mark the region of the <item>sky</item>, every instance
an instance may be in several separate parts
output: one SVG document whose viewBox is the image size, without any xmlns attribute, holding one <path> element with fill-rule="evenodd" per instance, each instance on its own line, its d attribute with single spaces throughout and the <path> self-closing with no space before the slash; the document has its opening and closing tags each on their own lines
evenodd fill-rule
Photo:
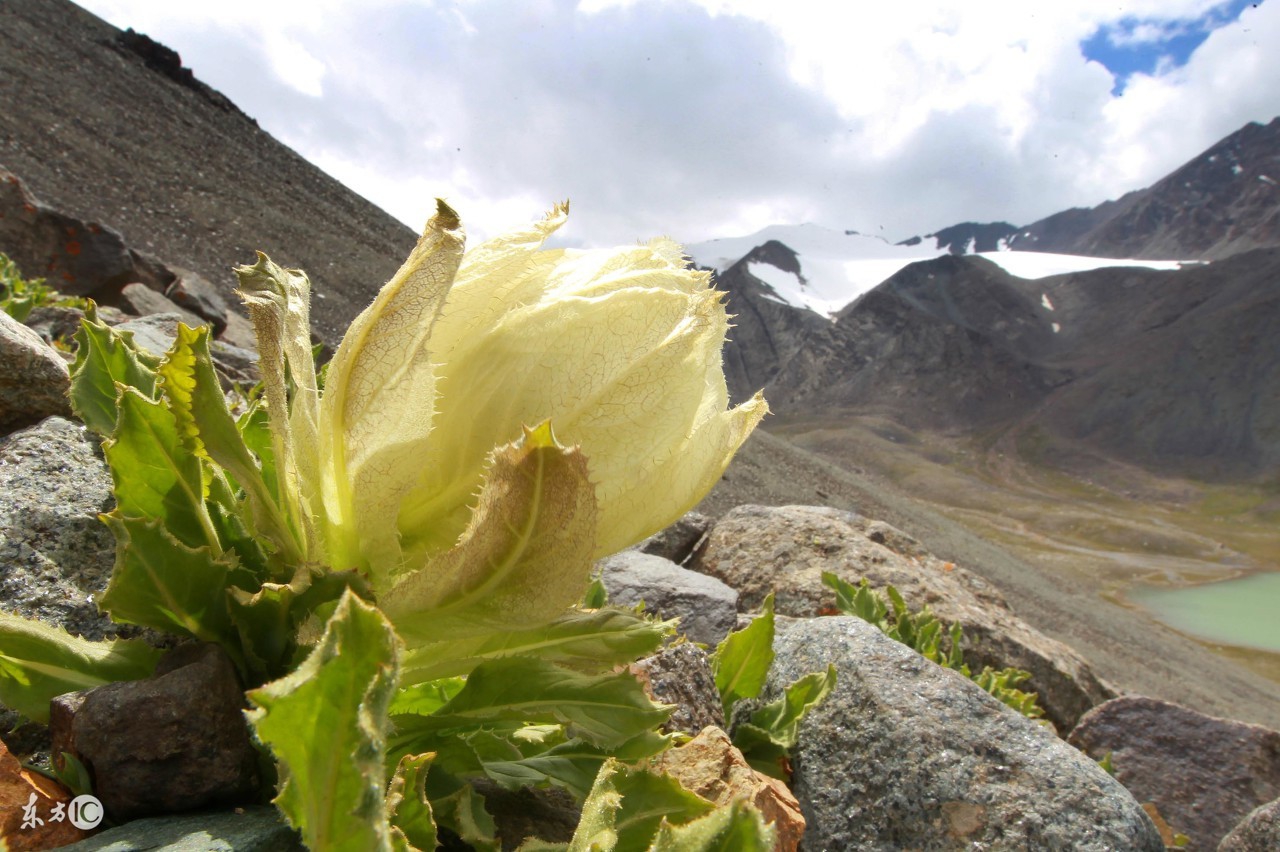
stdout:
<svg viewBox="0 0 1280 852">
<path fill-rule="evenodd" d="M 1280 1 L 1116 0 L 905 0 L 878 4 L 761 0 L 527 0 L 520 2 L 401 0 L 78 0 L 119 28 L 131 27 L 177 50 L 198 78 L 224 93 L 280 141 L 417 230 L 440 196 L 460 212 L 471 239 L 490 237 L 538 217 L 559 199 L 571 199 L 571 214 L 560 244 L 590 246 L 629 244 L 663 234 L 687 242 L 751 233 L 771 224 L 812 223 L 900 240 L 964 221 L 1005 221 L 1020 226 L 1072 206 L 1091 206 L 1152 183 L 1249 121 L 1269 122 L 1280 109 Z"/>
</svg>

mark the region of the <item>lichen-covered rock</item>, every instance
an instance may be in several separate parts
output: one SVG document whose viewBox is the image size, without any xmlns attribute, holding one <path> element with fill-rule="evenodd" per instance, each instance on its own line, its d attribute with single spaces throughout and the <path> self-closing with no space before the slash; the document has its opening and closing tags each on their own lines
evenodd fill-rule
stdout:
<svg viewBox="0 0 1280 852">
<path fill-rule="evenodd" d="M 114 561 L 114 538 L 97 517 L 113 505 L 111 476 L 100 454 L 98 439 L 79 424 L 55 416 L 0 440 L 0 600 L 7 611 L 57 625 L 92 640 L 118 635 L 118 629 L 100 614 L 94 599 L 105 589 Z"/>
<path fill-rule="evenodd" d="M 0 311 L 0 389 L 0 435 L 14 428 L 33 423 L 49 416 L 71 414 L 67 394 L 70 383 L 69 371 L 65 360 L 36 333 L 4 312 Z"/>
<path fill-rule="evenodd" d="M 973 669 L 1013 667 L 1031 672 L 1024 689 L 1036 692 L 1049 720 L 1065 735 L 1091 707 L 1114 696 L 1114 690 L 1098 679 L 1085 661 L 1071 649 L 1037 631 L 1013 613 L 997 589 L 976 574 L 932 556 L 913 538 L 885 523 L 835 509 L 805 506 L 767 507 L 747 505 L 732 509 L 714 525 L 705 543 L 688 567 L 724 581 L 739 592 L 739 610 L 756 611 L 769 591 L 776 591 L 776 613 L 804 618 L 833 610 L 835 594 L 821 582 L 821 574 L 827 570 L 856 585 L 864 577 L 875 589 L 893 584 L 913 610 L 928 605 L 943 623 L 960 622 L 967 638 L 966 661 Z"/>
<path fill-rule="evenodd" d="M 808 823 L 804 848 L 818 850 L 873 849 L 959 850 L 980 849 L 1027 849 L 1116 850 L 1162 852 L 1163 845 L 1154 825 L 1133 796 L 1094 762 L 1044 728 L 1001 704 L 966 678 L 930 662 L 860 619 L 844 616 L 809 619 L 778 618 L 774 662 L 762 700 L 776 699 L 789 682 L 835 663 L 839 677 L 833 690 L 804 720 L 792 758 L 792 786 Z"/>
<path fill-rule="evenodd" d="M 662 729 L 695 735 L 708 726 L 725 727 L 725 721 L 721 702 L 708 654 L 696 645 L 685 641 L 669 646 L 632 664 L 629 668 L 653 699 L 661 703 L 675 705 L 675 709 Z"/>
<path fill-rule="evenodd" d="M 600 560 L 598 567 L 611 603 L 623 606 L 635 606 L 643 601 L 646 611 L 667 618 L 680 618 L 679 630 L 694 641 L 715 646 L 734 628 L 737 616 L 737 592 L 713 577 L 684 569 L 667 559 L 635 551 L 623 551 Z"/>
<path fill-rule="evenodd" d="M 1068 740 L 1097 759 L 1111 752 L 1115 777 L 1141 801 L 1152 801 L 1174 830 L 1190 837 L 1195 850 L 1212 850 L 1251 810 L 1280 797 L 1280 732 L 1256 725 L 1212 717 L 1173 703 L 1142 696 L 1124 696 L 1100 705 L 1083 718 Z"/>
<path fill-rule="evenodd" d="M 1218 847 L 1218 852 L 1272 852 L 1280 848 L 1280 798 L 1257 808 L 1244 818 L 1221 842 Z"/>
</svg>

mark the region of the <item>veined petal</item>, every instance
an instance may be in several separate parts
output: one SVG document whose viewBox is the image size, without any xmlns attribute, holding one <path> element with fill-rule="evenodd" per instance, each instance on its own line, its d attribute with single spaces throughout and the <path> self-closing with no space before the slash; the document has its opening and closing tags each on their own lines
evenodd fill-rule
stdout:
<svg viewBox="0 0 1280 852">
<path fill-rule="evenodd" d="M 239 293 L 247 308 L 257 338 L 261 371 L 270 419 L 275 459 L 281 492 L 278 501 L 299 533 L 304 546 L 308 545 L 314 511 L 307 494 L 316 464 L 315 455 L 318 405 L 316 376 L 311 352 L 309 310 L 310 282 L 302 270 L 281 268 L 260 251 L 254 266 L 241 266 L 234 270 L 239 280 Z M 287 379 L 292 379 L 296 390 L 291 405 L 288 399 Z"/>
<path fill-rule="evenodd" d="M 692 431 L 705 394 L 702 348 L 718 349 L 723 336 L 723 312 L 712 290 L 693 295 L 671 290 L 623 289 L 597 298 L 570 298 L 528 306 L 508 313 L 495 328 L 472 343 L 461 357 L 442 365 L 438 391 L 440 408 L 431 442 L 427 445 L 420 483 L 407 495 L 401 508 L 400 527 L 406 547 L 420 554 L 450 546 L 463 529 L 490 448 L 516 439 L 521 425 L 550 419 L 564 442 L 581 445 L 591 460 L 592 480 L 602 484 L 621 468 L 646 464 L 658 447 L 681 442 Z"/>
<path fill-rule="evenodd" d="M 322 426 L 319 434 L 321 493 L 328 524 L 326 535 L 330 565 L 336 569 L 363 567 L 380 576 L 393 571 L 400 564 L 395 519 L 401 497 L 416 479 L 422 450 L 431 428 L 435 399 L 435 377 L 427 349 L 429 338 L 462 257 L 465 238 L 458 215 L 441 200 L 411 255 L 369 306 L 353 322 L 332 361 L 320 410 Z"/>
</svg>

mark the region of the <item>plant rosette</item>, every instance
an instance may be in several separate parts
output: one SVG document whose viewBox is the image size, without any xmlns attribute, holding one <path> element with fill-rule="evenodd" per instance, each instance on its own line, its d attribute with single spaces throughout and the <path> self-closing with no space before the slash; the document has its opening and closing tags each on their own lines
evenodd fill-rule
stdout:
<svg viewBox="0 0 1280 852">
<path fill-rule="evenodd" d="M 259 345 L 262 394 L 234 415 L 209 356 L 209 329 L 180 327 L 171 349 L 159 358 L 98 320 L 91 306 L 80 333 L 71 391 L 74 410 L 103 440 L 118 505 L 103 518 L 117 538 L 116 565 L 100 605 L 113 619 L 221 645 L 249 688 L 247 717 L 280 773 L 276 802 L 312 850 L 432 849 L 441 828 L 480 848 L 498 848 L 494 825 L 471 781 L 482 777 L 504 788 L 557 786 L 587 802 L 579 835 L 566 848 L 715 848 L 728 837 L 765 849 L 770 833 L 750 807 L 717 810 L 634 767 L 670 744 L 658 730 L 670 709 L 651 700 L 624 665 L 658 648 L 673 626 L 632 610 L 583 605 L 594 561 L 671 524 L 707 492 L 768 408 L 760 395 L 731 409 L 720 359 L 729 319 L 707 273 L 688 269 L 679 247 L 668 240 L 613 250 L 546 250 L 542 244 L 567 218 L 567 203 L 534 224 L 466 251 L 459 216 L 441 201 L 408 259 L 349 328 L 326 370 L 316 371 L 310 343 L 310 282 L 300 270 L 280 268 L 265 256 L 235 271 Z M 4 613 L 0 618 L 0 701 L 39 721 L 55 695 L 150 673 L 157 655 L 141 642 L 91 643 Z"/>
</svg>

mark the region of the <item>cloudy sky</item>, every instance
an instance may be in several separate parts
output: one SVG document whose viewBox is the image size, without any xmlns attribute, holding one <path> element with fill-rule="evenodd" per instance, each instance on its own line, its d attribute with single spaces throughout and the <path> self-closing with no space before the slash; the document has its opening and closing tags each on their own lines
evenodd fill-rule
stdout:
<svg viewBox="0 0 1280 852">
<path fill-rule="evenodd" d="M 488 236 L 538 215 L 559 198 L 573 201 L 565 243 L 601 246 L 665 234 L 687 242 L 752 232 L 768 224 L 811 222 L 900 240 L 965 220 L 1027 223 L 1067 207 L 1090 205 L 1149 184 L 1249 121 L 1267 122 L 1280 113 L 1280 1 L 1117 0 L 904 0 L 877 4 L 762 0 L 440 0 L 218 0 L 77 0 L 119 28 L 132 27 L 176 49 L 198 77 L 224 93 L 273 135 L 390 213 L 418 229 L 438 194 L 459 209 L 473 237 Z"/>
</svg>

